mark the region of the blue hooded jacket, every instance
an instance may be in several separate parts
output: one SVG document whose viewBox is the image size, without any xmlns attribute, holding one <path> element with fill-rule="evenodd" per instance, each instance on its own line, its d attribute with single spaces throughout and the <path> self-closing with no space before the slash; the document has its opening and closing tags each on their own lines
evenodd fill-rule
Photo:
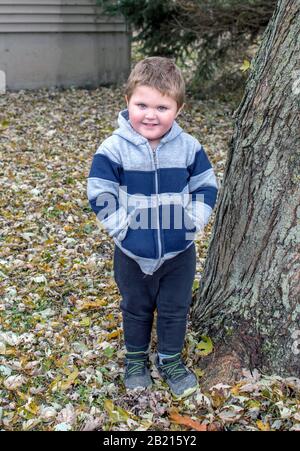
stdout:
<svg viewBox="0 0 300 451">
<path fill-rule="evenodd" d="M 217 198 L 217 182 L 212 167 L 202 146 L 197 140 L 187 133 L 174 121 L 171 130 L 161 139 L 157 148 L 153 152 L 147 139 L 134 130 L 129 121 L 128 110 L 123 110 L 119 114 L 118 120 L 119 128 L 101 144 L 94 156 L 88 180 L 87 194 L 91 206 L 101 224 L 113 238 L 116 245 L 127 255 L 135 260 L 145 274 L 153 274 L 166 260 L 174 257 L 192 244 L 196 232 L 203 230 L 209 219 Z"/>
</svg>

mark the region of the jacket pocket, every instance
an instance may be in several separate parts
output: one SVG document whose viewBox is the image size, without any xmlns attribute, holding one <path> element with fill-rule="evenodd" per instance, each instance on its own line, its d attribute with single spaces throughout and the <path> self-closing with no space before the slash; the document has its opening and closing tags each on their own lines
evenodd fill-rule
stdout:
<svg viewBox="0 0 300 451">
<path fill-rule="evenodd" d="M 142 257 L 155 259 L 158 255 L 157 244 L 157 230 L 152 228 L 151 217 L 151 209 L 144 209 L 136 208 L 130 215 L 130 221 L 127 232 L 124 236 L 122 243 L 122 247 L 123 247 L 134 254 Z"/>
<path fill-rule="evenodd" d="M 167 253 L 178 252 L 186 248 L 189 243 L 194 240 L 196 227 L 192 219 L 185 210 L 182 205 L 170 205 L 170 221 L 166 226 L 162 227 L 164 249 L 164 253 L 169 254 Z"/>
</svg>

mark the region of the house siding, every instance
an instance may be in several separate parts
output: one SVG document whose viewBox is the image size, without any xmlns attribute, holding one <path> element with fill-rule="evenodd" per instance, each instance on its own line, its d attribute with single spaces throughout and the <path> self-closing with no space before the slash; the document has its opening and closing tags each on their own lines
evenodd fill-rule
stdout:
<svg viewBox="0 0 300 451">
<path fill-rule="evenodd" d="M 26 89 L 34 89 L 44 87 L 68 87 L 72 86 L 83 87 L 95 87 L 102 84 L 119 83 L 125 80 L 130 69 L 130 31 L 122 17 L 110 17 L 104 16 L 94 0 L 0 0 L 0 69 L 6 76 L 6 88 L 11 90 Z"/>
</svg>

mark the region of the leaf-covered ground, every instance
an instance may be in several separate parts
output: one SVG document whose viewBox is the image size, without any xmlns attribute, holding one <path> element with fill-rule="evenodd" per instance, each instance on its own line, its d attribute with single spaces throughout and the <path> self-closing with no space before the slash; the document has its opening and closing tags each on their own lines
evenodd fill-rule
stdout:
<svg viewBox="0 0 300 451">
<path fill-rule="evenodd" d="M 234 386 L 218 385 L 205 392 L 198 392 L 187 400 L 175 402 L 153 367 L 152 373 L 155 383 L 151 391 L 126 392 L 122 381 L 124 353 L 119 294 L 113 278 L 112 265 L 113 244 L 104 232 L 98 229 L 86 198 L 86 180 L 93 155 L 99 144 L 115 127 L 118 112 L 124 105 L 121 89 L 101 88 L 89 91 L 83 89 L 22 91 L 0 96 L 0 173 L 1 177 L 0 220 L 1 227 L 0 244 L 0 414 L 1 428 L 5 430 L 170 430 L 202 429 L 249 430 L 300 430 L 299 398 L 300 381 L 292 378 L 267 377 L 245 371 L 243 380 Z M 220 180 L 224 169 L 228 140 L 232 132 L 231 108 L 227 106 L 190 100 L 179 122 L 187 131 L 195 135 L 205 146 Z M 199 343 L 195 333 L 189 328 L 184 352 L 188 365 L 197 372 L 201 385 L 201 372 L 197 367 L 204 354 L 210 351 L 210 342 Z M 205 235 L 197 242 L 198 258 L 197 280 L 200 276 L 210 233 L 209 225 Z M 154 330 L 153 351 L 156 342 Z"/>
</svg>

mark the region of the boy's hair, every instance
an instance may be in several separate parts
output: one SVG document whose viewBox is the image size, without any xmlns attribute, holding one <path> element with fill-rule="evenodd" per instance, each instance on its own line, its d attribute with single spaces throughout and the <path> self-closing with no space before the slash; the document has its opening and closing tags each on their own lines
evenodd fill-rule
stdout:
<svg viewBox="0 0 300 451">
<path fill-rule="evenodd" d="M 185 83 L 180 69 L 176 66 L 172 60 L 164 57 L 149 57 L 137 63 L 131 72 L 128 79 L 125 90 L 125 94 L 129 100 L 137 86 L 145 85 L 156 89 L 162 93 L 160 94 L 171 96 L 177 103 L 178 110 L 183 105 L 185 96 Z"/>
</svg>

